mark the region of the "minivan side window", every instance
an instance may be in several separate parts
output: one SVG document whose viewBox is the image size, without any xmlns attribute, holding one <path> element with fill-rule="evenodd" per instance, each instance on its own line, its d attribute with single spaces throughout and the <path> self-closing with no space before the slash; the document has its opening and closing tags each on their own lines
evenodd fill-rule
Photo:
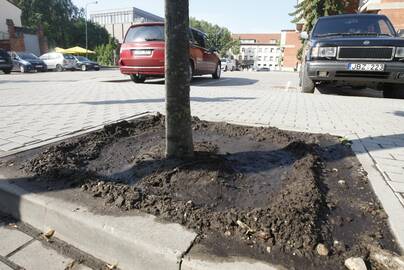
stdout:
<svg viewBox="0 0 404 270">
<path fill-rule="evenodd" d="M 206 48 L 205 36 L 200 32 L 195 30 L 192 30 L 192 32 L 196 45 L 202 47 L 202 48 Z"/>
</svg>

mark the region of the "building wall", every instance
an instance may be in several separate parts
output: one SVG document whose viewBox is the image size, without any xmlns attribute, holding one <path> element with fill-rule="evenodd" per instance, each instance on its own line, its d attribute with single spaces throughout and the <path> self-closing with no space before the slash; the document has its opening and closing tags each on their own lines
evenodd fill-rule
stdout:
<svg viewBox="0 0 404 270">
<path fill-rule="evenodd" d="M 297 60 L 297 55 L 300 48 L 301 48 L 302 44 L 300 40 L 300 33 L 296 31 L 292 30 L 283 30 L 282 33 L 281 45 L 283 49 L 283 53 L 282 70 L 289 71 L 299 70 L 298 69 L 300 64 L 298 58 Z"/>
<path fill-rule="evenodd" d="M 8 27 L 5 20 L 10 19 L 14 21 L 15 26 L 20 27 L 22 26 L 21 21 L 21 13 L 22 13 L 20 9 L 6 0 L 0 0 L 0 32 L 7 33 L 8 31 Z"/>
<path fill-rule="evenodd" d="M 404 29 L 404 0 L 361 0 L 360 7 L 360 12 L 373 13 L 382 14 L 388 16 L 394 25 L 397 30 Z"/>
<path fill-rule="evenodd" d="M 91 14 L 90 18 L 93 22 L 97 23 L 102 26 L 108 31 L 111 36 L 115 38 L 121 43 L 123 42 L 126 33 L 130 26 L 136 23 L 147 22 L 161 22 L 165 20 L 160 17 L 145 11 L 135 8 L 131 9 L 119 10 L 102 12 Z"/>
</svg>

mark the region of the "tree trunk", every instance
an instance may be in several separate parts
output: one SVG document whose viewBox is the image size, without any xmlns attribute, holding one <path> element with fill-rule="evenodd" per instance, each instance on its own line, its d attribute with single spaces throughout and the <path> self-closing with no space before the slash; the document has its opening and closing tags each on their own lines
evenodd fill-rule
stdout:
<svg viewBox="0 0 404 270">
<path fill-rule="evenodd" d="M 190 60 L 189 53 L 189 0 L 166 0 L 165 13 L 165 34 L 166 40 L 165 59 L 166 109 L 166 158 L 184 158 L 193 156 L 193 145 L 191 121 L 190 96 L 189 67 Z"/>
</svg>

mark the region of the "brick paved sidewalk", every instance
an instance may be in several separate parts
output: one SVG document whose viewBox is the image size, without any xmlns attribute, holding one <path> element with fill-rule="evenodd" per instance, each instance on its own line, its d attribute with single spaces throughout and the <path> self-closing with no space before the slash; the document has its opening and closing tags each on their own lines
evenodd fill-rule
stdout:
<svg viewBox="0 0 404 270">
<path fill-rule="evenodd" d="M 393 192 L 390 200 L 398 200 L 404 207 L 404 100 L 394 100 L 374 98 L 327 95 L 314 95 L 297 93 L 296 74 L 282 74 L 258 75 L 254 73 L 232 73 L 230 78 L 225 78 L 220 82 L 209 81 L 195 84 L 192 88 L 192 113 L 202 119 L 214 121 L 225 121 L 244 124 L 269 125 L 288 130 L 328 133 L 348 137 L 365 148 L 385 182 Z M 55 85 L 35 83 L 9 89 L 10 83 L 0 90 L 0 156 L 55 139 L 60 139 L 71 134 L 103 125 L 110 122 L 128 118 L 144 112 L 164 112 L 164 85 L 157 83 L 135 85 L 130 82 L 112 80 L 122 78 L 116 74 L 107 82 L 101 78 Z M 278 86 L 287 85 L 283 88 Z"/>
</svg>

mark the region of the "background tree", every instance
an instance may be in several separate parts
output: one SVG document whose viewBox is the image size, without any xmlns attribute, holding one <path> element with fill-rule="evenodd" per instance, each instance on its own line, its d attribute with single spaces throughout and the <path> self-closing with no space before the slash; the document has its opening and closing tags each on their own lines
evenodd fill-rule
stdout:
<svg viewBox="0 0 404 270">
<path fill-rule="evenodd" d="M 14 0 L 15 4 L 19 6 L 22 10 L 22 22 L 25 28 L 37 29 L 38 25 L 42 25 L 50 47 L 68 47 L 77 46 L 85 47 L 84 27 L 85 23 L 84 12 L 73 4 L 71 0 Z M 109 39 L 109 34 L 105 29 L 98 25 L 88 21 L 90 49 L 98 45 L 108 43 Z"/>
<path fill-rule="evenodd" d="M 165 33 L 166 37 L 165 60 L 166 65 L 165 69 L 166 85 L 166 158 L 184 158 L 193 156 L 193 143 L 191 123 L 190 92 L 190 85 L 189 38 L 189 0 L 165 0 Z"/>
<path fill-rule="evenodd" d="M 207 34 L 207 48 L 216 48 L 222 56 L 226 56 L 226 55 L 230 49 L 234 54 L 238 54 L 240 49 L 240 42 L 233 39 L 231 33 L 227 28 L 212 24 L 206 21 L 202 20 L 198 20 L 194 18 L 190 18 L 190 26 Z"/>
<path fill-rule="evenodd" d="M 99 45 L 95 47 L 96 57 L 96 61 L 100 64 L 104 66 L 116 66 L 118 42 L 112 38 L 111 37 L 108 43 L 109 44 L 105 44 Z M 92 55 L 91 58 L 95 58 Z"/>
<path fill-rule="evenodd" d="M 289 15 L 296 17 L 292 22 L 294 23 L 298 23 L 303 20 L 305 20 L 304 30 L 308 32 L 311 31 L 316 21 L 319 17 L 326 16 L 335 15 L 343 13 L 352 13 L 358 11 L 359 7 L 360 0 L 304 0 L 295 6 L 295 11 Z"/>
<path fill-rule="evenodd" d="M 295 6 L 296 10 L 289 15 L 296 17 L 292 22 L 297 23 L 303 20 L 305 21 L 304 30 L 308 32 L 312 29 L 315 23 L 319 17 L 326 16 L 341 14 L 344 10 L 345 6 L 345 1 L 341 0 L 304 0 Z"/>
</svg>

